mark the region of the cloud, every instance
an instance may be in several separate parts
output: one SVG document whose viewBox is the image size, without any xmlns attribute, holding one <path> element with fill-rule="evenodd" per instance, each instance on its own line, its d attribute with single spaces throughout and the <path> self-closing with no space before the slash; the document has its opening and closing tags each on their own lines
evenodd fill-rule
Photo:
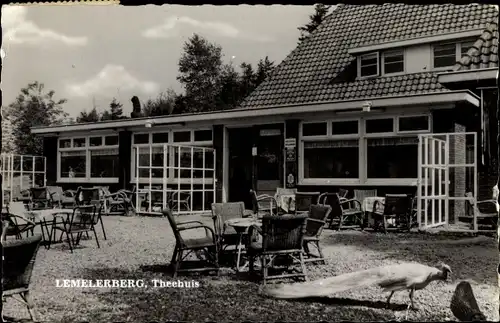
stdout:
<svg viewBox="0 0 500 323">
<path fill-rule="evenodd" d="M 177 17 L 171 16 L 165 20 L 163 24 L 149 28 L 142 33 L 142 36 L 148 38 L 169 38 L 177 36 L 180 28 L 185 25 L 195 28 L 193 28 L 195 32 L 207 32 L 230 38 L 242 38 L 265 42 L 273 40 L 268 37 L 250 34 L 242 32 L 232 25 L 227 23 L 215 21 L 199 21 L 185 16 Z"/>
<path fill-rule="evenodd" d="M 4 41 L 14 44 L 32 44 L 37 45 L 49 42 L 58 42 L 63 43 L 69 46 L 81 46 L 86 45 L 88 40 L 87 37 L 74 37 L 65 35 L 49 29 L 43 29 L 39 27 L 33 22 L 26 19 L 27 7 L 19 6 L 12 6 L 2 6 L 2 27 L 5 32 L 3 36 Z"/>
<path fill-rule="evenodd" d="M 159 86 L 157 83 L 149 81 L 140 81 L 128 72 L 123 66 L 119 65 L 108 64 L 95 76 L 81 83 L 70 84 L 66 86 L 66 89 L 70 95 L 77 97 L 84 97 L 97 94 L 112 95 L 114 91 L 139 91 L 146 94 L 156 94 L 159 90 Z"/>
</svg>

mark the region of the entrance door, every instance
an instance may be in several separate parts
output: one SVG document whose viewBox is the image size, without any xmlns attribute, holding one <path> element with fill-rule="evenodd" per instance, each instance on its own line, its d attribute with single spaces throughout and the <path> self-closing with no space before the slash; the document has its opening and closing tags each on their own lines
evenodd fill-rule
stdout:
<svg viewBox="0 0 500 323">
<path fill-rule="evenodd" d="M 228 198 L 229 202 L 244 201 L 247 209 L 251 209 L 251 201 L 249 193 L 253 186 L 252 183 L 252 178 L 253 160 L 252 151 L 254 134 L 254 130 L 250 127 L 248 128 L 242 128 L 228 129 L 228 166 L 229 174 L 228 183 L 229 187 L 228 192 Z"/>
<path fill-rule="evenodd" d="M 256 181 L 255 186 L 258 194 L 267 194 L 272 196 L 276 193 L 276 189 L 282 185 L 283 177 L 283 127 L 282 123 L 277 125 L 268 125 L 259 127 L 256 148 L 257 146 L 257 154 L 255 160 L 255 177 Z"/>
</svg>

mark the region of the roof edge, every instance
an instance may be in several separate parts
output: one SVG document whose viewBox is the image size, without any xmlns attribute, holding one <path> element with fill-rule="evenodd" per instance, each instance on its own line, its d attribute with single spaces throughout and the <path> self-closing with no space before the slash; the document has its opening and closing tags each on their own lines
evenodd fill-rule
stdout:
<svg viewBox="0 0 500 323">
<path fill-rule="evenodd" d="M 498 82 L 499 71 L 498 67 L 491 67 L 493 68 L 481 69 L 463 70 L 446 72 L 438 73 L 438 82 L 442 84 L 463 82 L 470 81 L 491 80 L 496 79 Z"/>
</svg>

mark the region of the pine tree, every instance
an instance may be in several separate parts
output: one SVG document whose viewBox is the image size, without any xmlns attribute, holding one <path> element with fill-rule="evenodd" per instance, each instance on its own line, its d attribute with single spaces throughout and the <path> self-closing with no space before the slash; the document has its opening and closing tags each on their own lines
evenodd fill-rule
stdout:
<svg viewBox="0 0 500 323">
<path fill-rule="evenodd" d="M 299 44 L 310 36 L 318 27 L 324 20 L 327 15 L 329 10 L 332 7 L 327 5 L 321 4 L 316 4 L 314 8 L 314 13 L 309 16 L 310 21 L 304 26 L 298 27 L 298 31 L 300 29 L 301 35 L 299 38 Z"/>
</svg>

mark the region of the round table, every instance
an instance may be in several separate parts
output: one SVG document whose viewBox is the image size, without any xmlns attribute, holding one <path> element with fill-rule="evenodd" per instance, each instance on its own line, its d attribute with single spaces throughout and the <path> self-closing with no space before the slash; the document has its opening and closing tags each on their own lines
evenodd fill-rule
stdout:
<svg viewBox="0 0 500 323">
<path fill-rule="evenodd" d="M 244 247 L 243 241 L 243 237 L 248 231 L 251 226 L 258 226 L 258 227 L 262 226 L 262 222 L 256 219 L 252 218 L 239 218 L 235 219 L 226 220 L 225 225 L 233 227 L 239 236 L 239 239 L 237 249 L 237 256 L 236 269 L 239 273 L 243 269 L 248 266 L 249 262 L 247 261 L 243 266 L 240 264 L 242 251 Z"/>
</svg>

